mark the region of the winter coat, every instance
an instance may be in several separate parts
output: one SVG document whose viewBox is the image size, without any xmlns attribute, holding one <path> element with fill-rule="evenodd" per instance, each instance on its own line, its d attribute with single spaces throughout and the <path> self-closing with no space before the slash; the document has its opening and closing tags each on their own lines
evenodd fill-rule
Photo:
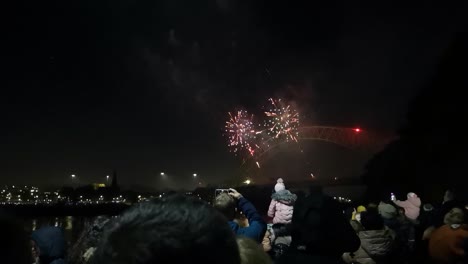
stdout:
<svg viewBox="0 0 468 264">
<path fill-rule="evenodd" d="M 363 230 L 363 228 L 360 222 L 359 222 L 355 220 L 350 220 L 350 224 L 355 232 L 357 233 Z"/>
<path fill-rule="evenodd" d="M 374 230 L 362 231 L 358 234 L 361 241 L 361 245 L 359 249 L 355 253 L 354 251 L 353 257 L 350 253 L 346 253 L 342 256 L 346 263 L 374 264 L 379 263 L 388 263 L 385 262 L 393 251 L 394 240 L 394 236 L 393 232 L 389 229 L 385 229 L 383 230 Z"/>
<path fill-rule="evenodd" d="M 432 259 L 435 263 L 459 263 L 455 261 L 462 261 L 462 259 L 466 257 L 466 252 L 464 252 L 466 246 L 466 242 L 468 239 L 468 225 L 451 225 L 444 225 L 433 232 L 429 241 L 429 254 Z M 465 261 L 460 263 L 466 263 Z"/>
<path fill-rule="evenodd" d="M 411 220 L 417 220 L 417 217 L 418 219 L 420 213 L 421 201 L 419 197 L 415 195 L 416 196 L 412 197 L 408 196 L 408 199 L 405 201 L 400 201 L 398 200 L 393 202 L 398 206 L 404 208 L 406 217 Z"/>
<path fill-rule="evenodd" d="M 293 214 L 293 207 L 297 197 L 296 195 L 287 190 L 283 190 L 272 194 L 272 199 L 269 207 L 268 214 L 269 217 L 273 217 L 273 223 L 276 224 L 278 223 L 287 224 L 291 223 L 292 218 Z"/>
<path fill-rule="evenodd" d="M 243 197 L 241 197 L 238 202 L 238 207 L 246 217 L 248 221 L 249 225 L 248 227 L 240 227 L 237 223 L 233 221 L 229 221 L 228 223 L 231 228 L 236 235 L 244 236 L 249 238 L 261 243 L 264 237 L 265 233 L 267 229 L 267 226 L 260 214 L 257 211 L 253 204 Z"/>
<path fill-rule="evenodd" d="M 63 264 L 65 263 L 64 259 L 65 255 L 66 245 L 65 239 L 63 233 L 61 229 L 56 227 L 45 227 L 32 232 L 31 238 L 36 244 L 40 251 L 40 256 L 39 256 L 41 264 Z"/>
<path fill-rule="evenodd" d="M 333 260 L 337 259 L 341 261 L 342 254 L 346 252 L 353 252 L 359 249 L 360 243 L 359 238 L 349 223 L 344 216 L 338 202 L 320 192 L 315 192 L 304 198 L 297 201 L 294 207 L 291 235 L 292 235 L 292 240 L 290 248 L 297 250 L 312 257 L 322 257 Z"/>
</svg>

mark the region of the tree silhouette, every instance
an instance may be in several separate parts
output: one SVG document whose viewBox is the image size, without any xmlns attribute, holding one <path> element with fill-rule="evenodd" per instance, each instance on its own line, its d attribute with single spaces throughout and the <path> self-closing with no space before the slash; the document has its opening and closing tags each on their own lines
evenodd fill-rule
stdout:
<svg viewBox="0 0 468 264">
<path fill-rule="evenodd" d="M 468 105 L 464 96 L 465 90 L 468 86 L 468 38 L 466 31 L 457 35 L 453 43 L 437 67 L 434 75 L 416 98 L 410 103 L 407 118 L 407 123 L 399 130 L 399 138 L 391 143 L 381 152 L 375 155 L 368 163 L 362 180 L 369 185 L 370 195 L 377 198 L 378 193 L 385 193 L 400 189 L 401 193 L 411 190 L 434 197 L 440 194 L 445 187 L 463 187 L 468 169 L 468 143 L 465 126 L 468 120 Z"/>
</svg>

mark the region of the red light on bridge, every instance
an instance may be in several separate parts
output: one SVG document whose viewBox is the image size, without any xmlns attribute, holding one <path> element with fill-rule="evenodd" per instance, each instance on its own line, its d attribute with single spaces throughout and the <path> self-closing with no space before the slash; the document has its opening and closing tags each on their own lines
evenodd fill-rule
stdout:
<svg viewBox="0 0 468 264">
<path fill-rule="evenodd" d="M 354 128 L 356 129 L 352 129 L 357 133 L 361 132 L 361 129 L 359 128 Z"/>
</svg>

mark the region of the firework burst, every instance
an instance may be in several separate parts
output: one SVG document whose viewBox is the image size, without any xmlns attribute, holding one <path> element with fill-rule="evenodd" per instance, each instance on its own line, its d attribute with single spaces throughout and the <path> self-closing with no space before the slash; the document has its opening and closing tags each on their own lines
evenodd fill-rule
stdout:
<svg viewBox="0 0 468 264">
<path fill-rule="evenodd" d="M 299 113 L 293 108 L 289 105 L 284 105 L 280 99 L 276 100 L 270 98 L 269 101 L 271 104 L 271 108 L 264 112 L 267 118 L 264 124 L 267 133 L 274 138 L 278 138 L 285 137 L 286 141 L 292 140 L 297 142 L 298 135 L 299 119 Z"/>
<path fill-rule="evenodd" d="M 252 142 L 255 138 L 256 132 L 252 121 L 253 117 L 248 115 L 247 111 L 241 110 L 234 115 L 229 112 L 229 119 L 226 123 L 225 127 L 225 131 L 229 141 L 228 145 L 231 149 L 232 152 L 237 153 L 241 152 L 242 150 L 246 150 L 253 157 L 255 153 L 255 146 Z"/>
</svg>

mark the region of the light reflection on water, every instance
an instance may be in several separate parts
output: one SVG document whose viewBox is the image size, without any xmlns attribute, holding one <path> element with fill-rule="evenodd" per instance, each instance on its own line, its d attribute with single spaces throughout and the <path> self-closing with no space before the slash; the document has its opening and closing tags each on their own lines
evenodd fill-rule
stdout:
<svg viewBox="0 0 468 264">
<path fill-rule="evenodd" d="M 62 228 L 64 235 L 66 239 L 69 244 L 73 244 L 78 238 L 80 233 L 84 227 L 86 223 L 92 220 L 92 218 L 82 217 L 68 216 L 63 217 L 43 217 L 31 218 L 25 219 L 25 228 L 28 233 L 30 233 L 44 226 L 54 226 Z"/>
</svg>

